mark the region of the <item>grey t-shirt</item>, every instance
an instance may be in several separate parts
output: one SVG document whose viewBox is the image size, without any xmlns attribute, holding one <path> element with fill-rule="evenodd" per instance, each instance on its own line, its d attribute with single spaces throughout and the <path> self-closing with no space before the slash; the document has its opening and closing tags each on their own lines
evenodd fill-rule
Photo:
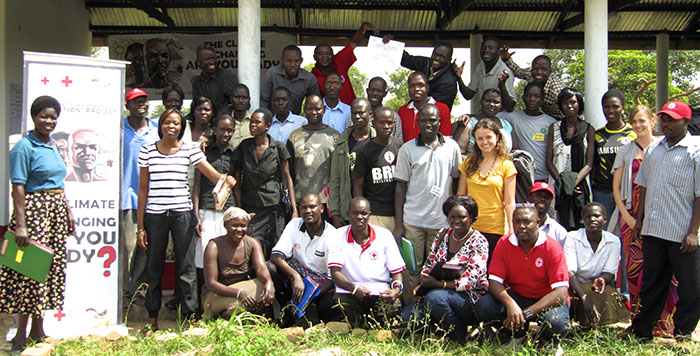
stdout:
<svg viewBox="0 0 700 356">
<path fill-rule="evenodd" d="M 323 191 L 330 181 L 331 157 L 333 151 L 339 134 L 338 131 L 330 127 L 320 130 L 309 130 L 302 127 L 295 130 L 291 133 L 287 141 L 287 148 L 291 156 L 292 177 L 294 178 L 295 193 L 297 200 L 307 193 L 317 193 L 321 198 L 323 203 L 326 201 Z"/>
<path fill-rule="evenodd" d="M 558 120 L 544 113 L 538 116 L 529 116 L 523 110 L 510 112 L 500 112 L 498 116 L 510 122 L 513 128 L 512 134 L 520 148 L 530 153 L 534 157 L 536 170 L 535 171 L 535 180 L 543 180 L 548 179 L 549 175 L 546 164 L 546 152 L 548 141 L 548 133 L 550 125 Z"/>
<path fill-rule="evenodd" d="M 433 149 L 423 143 L 420 135 L 400 147 L 396 164 L 395 181 L 407 183 L 406 199 L 404 206 L 404 223 L 426 229 L 439 229 L 447 226 L 445 217 L 442 213 L 442 205 L 450 195 L 450 186 L 452 179 L 459 177 L 459 167 L 461 163 L 461 152 L 458 144 L 450 138 L 439 135 L 441 144 Z"/>
</svg>

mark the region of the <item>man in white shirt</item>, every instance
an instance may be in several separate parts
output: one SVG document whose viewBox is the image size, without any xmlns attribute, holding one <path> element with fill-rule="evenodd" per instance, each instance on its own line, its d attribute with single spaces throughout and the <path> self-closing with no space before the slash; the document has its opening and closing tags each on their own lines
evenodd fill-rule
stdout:
<svg viewBox="0 0 700 356">
<path fill-rule="evenodd" d="M 329 244 L 328 266 L 331 272 L 332 279 L 336 286 L 335 301 L 335 313 L 353 325 L 366 323 L 364 316 L 373 314 L 387 319 L 398 314 L 400 307 L 399 295 L 403 292 L 403 286 L 401 273 L 406 267 L 390 230 L 369 224 L 371 213 L 369 201 L 361 196 L 351 199 L 348 212 L 349 225 L 338 229 Z"/>
<path fill-rule="evenodd" d="M 620 260 L 620 239 L 611 233 L 603 230 L 607 219 L 604 206 L 596 202 L 592 202 L 584 207 L 583 216 L 584 228 L 568 233 L 564 246 L 564 250 L 570 277 L 570 290 L 572 297 L 573 316 L 583 325 L 587 326 L 611 324 L 617 322 L 629 322 L 630 315 L 621 300 L 621 296 L 613 285 Z"/>
<path fill-rule="evenodd" d="M 539 230 L 558 241 L 563 247 L 568 231 L 554 219 L 549 216 L 548 213 L 552 201 L 555 197 L 554 189 L 548 184 L 544 182 L 536 182 L 529 191 L 528 202 L 534 204 L 539 216 Z"/>
<path fill-rule="evenodd" d="M 293 219 L 288 223 L 271 253 L 271 260 L 267 263 L 275 288 L 276 294 L 275 298 L 279 301 L 283 308 L 291 302 L 296 303 L 300 301 L 305 291 L 304 277 L 319 285 L 320 293 L 314 300 L 318 305 L 318 315 L 321 320 L 327 320 L 333 300 L 332 283 L 327 267 L 328 253 L 328 239 L 334 234 L 336 229 L 330 224 L 322 220 L 323 206 L 318 195 L 314 193 L 309 193 L 302 196 L 300 200 L 299 209 L 300 218 Z M 292 308 L 287 309 L 283 323 L 293 321 L 291 317 L 295 310 Z"/>
</svg>

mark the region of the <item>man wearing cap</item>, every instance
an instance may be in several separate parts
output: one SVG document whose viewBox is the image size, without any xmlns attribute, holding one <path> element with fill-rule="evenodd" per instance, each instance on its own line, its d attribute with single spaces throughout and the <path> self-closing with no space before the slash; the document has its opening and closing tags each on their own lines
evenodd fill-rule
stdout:
<svg viewBox="0 0 700 356">
<path fill-rule="evenodd" d="M 528 202 L 534 204 L 539 216 L 539 230 L 558 241 L 563 247 L 568 231 L 554 219 L 547 214 L 552 201 L 555 197 L 554 189 L 548 184 L 544 182 L 536 182 L 529 191 Z"/>
<path fill-rule="evenodd" d="M 657 114 L 665 137 L 651 144 L 646 154 L 635 181 L 641 187 L 636 225 L 632 234 L 643 239 L 642 249 L 644 262 L 642 272 L 641 307 L 627 332 L 643 339 L 653 338 L 652 330 L 660 316 L 666 300 L 671 279 L 674 274 L 678 282 L 678 299 L 673 317 L 674 325 L 674 338 L 689 342 L 700 318 L 700 251 L 698 247 L 698 229 L 700 225 L 700 140 L 688 133 L 688 126 L 692 112 L 688 105 L 677 100 L 665 104 Z"/>
<path fill-rule="evenodd" d="M 123 120 L 123 172 L 122 195 L 122 228 L 123 234 L 121 243 L 123 256 L 127 256 L 129 262 L 129 273 L 124 273 L 123 290 L 124 296 L 130 300 L 143 280 L 146 264 L 146 256 L 145 251 L 137 246 L 136 241 L 137 234 L 136 217 L 139 181 L 139 170 L 137 163 L 139 153 L 143 145 L 153 143 L 159 140 L 157 124 L 147 118 L 149 106 L 147 93 L 137 87 L 126 93 L 126 106 L 130 115 Z"/>
</svg>

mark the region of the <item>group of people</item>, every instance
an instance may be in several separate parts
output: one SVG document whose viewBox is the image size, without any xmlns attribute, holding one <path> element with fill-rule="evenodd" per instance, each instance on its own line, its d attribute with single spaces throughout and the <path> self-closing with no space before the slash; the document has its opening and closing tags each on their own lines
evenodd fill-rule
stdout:
<svg viewBox="0 0 700 356">
<path fill-rule="evenodd" d="M 406 326 L 431 327 L 437 323 L 454 340 L 465 341 L 468 328 L 480 322 L 501 327 L 513 343 L 523 343 L 530 320 L 541 322 L 540 337 L 560 350 L 558 341 L 569 332 L 571 317 L 588 326 L 633 320 L 628 333 L 647 340 L 657 333 L 688 340 L 700 317 L 700 255 L 697 236 L 700 220 L 700 142 L 686 131 L 692 110 L 683 101 L 668 102 L 658 114 L 643 105 L 633 107 L 626 121 L 624 93 L 611 89 L 600 102 L 608 124 L 597 131 L 584 120 L 584 97 L 551 72 L 551 62 L 545 55 L 534 58 L 531 70 L 520 69 L 495 37 L 484 38 L 480 62 L 467 86 L 461 80 L 462 67 L 452 63 L 452 46 L 440 41 L 429 58 L 403 54 L 401 65 L 414 70 L 407 78 L 410 101 L 395 112 L 381 104 L 388 91 L 385 79 L 371 78 L 364 98 L 356 98 L 346 74 L 366 31 L 378 32 L 370 23 L 363 23 L 347 46 L 336 54 L 328 44 L 315 47 L 316 65 L 310 73 L 300 68 L 302 52 L 295 45 L 284 48 L 280 65 L 268 70 L 260 94 L 262 107 L 250 113 L 250 91 L 229 72 L 217 67 L 214 49 L 200 45 L 196 58 L 203 72 L 194 80 L 191 110 L 187 117 L 180 111 L 185 97 L 180 87 L 165 87 L 162 96 L 166 110 L 156 123 L 148 119 L 148 94 L 135 87 L 125 95 L 129 114 L 123 122 L 122 244 L 130 262 L 123 295 L 130 299 L 144 282 L 150 329 L 157 330 L 162 294 L 161 282 L 168 242 L 172 237 L 176 270 L 176 302 L 185 316 L 230 316 L 239 308 L 277 318 L 282 326 L 294 322 L 294 308 L 309 287 L 319 289 L 314 299 L 321 320 L 344 319 L 355 325 L 398 315 Z M 39 284 L 4 267 L 0 271 L 0 312 L 20 313 L 15 347 L 24 346 L 27 315 L 34 315 L 30 338 L 42 339 L 41 310 L 62 308 L 65 279 L 65 238 L 73 232 L 71 213 L 62 189 L 67 170 L 51 136 L 61 109 L 56 99 L 40 96 L 30 108 L 35 127 L 10 153 L 14 211 L 12 225 L 20 247 L 32 238 L 57 250 L 47 283 Z M 452 118 L 450 111 L 458 90 L 466 99 L 480 98 L 480 112 Z M 514 111 L 513 76 L 528 80 L 523 97 L 525 110 Z M 217 182 L 231 187 L 233 194 L 223 203 L 211 195 Z M 665 137 L 652 136 L 658 118 Z M 402 250 L 416 255 L 408 267 Z"/>
</svg>

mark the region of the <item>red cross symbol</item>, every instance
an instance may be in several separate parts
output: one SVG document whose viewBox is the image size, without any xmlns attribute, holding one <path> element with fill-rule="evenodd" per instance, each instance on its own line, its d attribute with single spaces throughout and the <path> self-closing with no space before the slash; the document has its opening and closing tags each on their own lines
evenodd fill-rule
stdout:
<svg viewBox="0 0 700 356">
<path fill-rule="evenodd" d="M 60 323 L 61 320 L 63 316 L 64 317 L 67 315 L 61 311 L 63 310 L 58 310 L 56 314 L 54 314 L 54 317 L 56 317 Z"/>
<path fill-rule="evenodd" d="M 74 81 L 70 80 L 68 76 L 66 76 L 64 80 L 63 80 L 60 82 L 64 83 L 66 87 L 67 87 Z"/>
<path fill-rule="evenodd" d="M 44 83 L 45 86 L 49 81 L 46 77 L 45 77 L 40 81 Z"/>
</svg>

